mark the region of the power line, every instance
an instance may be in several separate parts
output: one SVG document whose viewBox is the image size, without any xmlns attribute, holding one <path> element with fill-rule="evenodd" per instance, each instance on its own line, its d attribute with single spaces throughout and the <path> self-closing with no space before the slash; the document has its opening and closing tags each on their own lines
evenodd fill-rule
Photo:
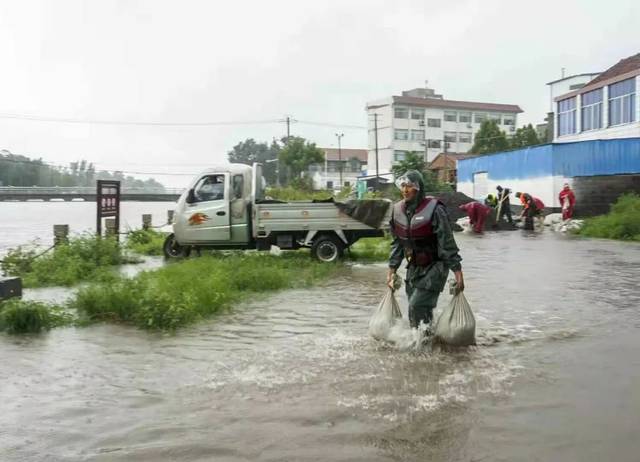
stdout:
<svg viewBox="0 0 640 462">
<path fill-rule="evenodd" d="M 180 127 L 194 127 L 244 125 L 273 124 L 280 121 L 276 119 L 236 121 L 199 121 L 181 122 L 133 121 L 71 118 L 49 117 L 27 114 L 0 114 L 0 119 L 9 119 L 33 121 L 41 122 L 56 123 L 86 124 L 105 125 L 139 126 Z"/>
<path fill-rule="evenodd" d="M 308 125 L 323 126 L 333 128 L 341 128 L 362 129 L 366 129 L 368 128 L 364 126 L 345 124 L 330 123 L 320 122 L 308 121 L 298 120 L 299 123 Z"/>
</svg>

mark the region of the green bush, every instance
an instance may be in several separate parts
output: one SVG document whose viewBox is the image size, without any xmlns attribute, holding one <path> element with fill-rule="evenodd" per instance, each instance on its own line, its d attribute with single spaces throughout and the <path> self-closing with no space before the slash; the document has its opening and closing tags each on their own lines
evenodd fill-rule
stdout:
<svg viewBox="0 0 640 462">
<path fill-rule="evenodd" d="M 326 200 L 333 197 L 333 193 L 327 190 L 317 191 L 310 191 L 298 189 L 290 186 L 283 188 L 267 188 L 266 195 L 276 200 L 287 201 L 299 201 L 322 200 Z"/>
<path fill-rule="evenodd" d="M 391 237 L 389 236 L 378 238 L 363 238 L 351 246 L 348 258 L 356 261 L 373 262 L 384 261 L 388 260 L 390 253 Z"/>
<path fill-rule="evenodd" d="M 217 256 L 206 256 L 172 263 L 158 270 L 141 273 L 132 279 L 121 278 L 110 284 L 93 284 L 79 290 L 71 305 L 90 321 L 111 321 L 129 323 L 148 329 L 172 329 L 192 323 L 229 307 L 234 302 L 268 291 L 308 285 L 331 274 L 337 266 L 315 262 L 305 253 L 297 254 L 292 252 L 279 257 L 258 253 L 217 254 Z"/>
<path fill-rule="evenodd" d="M 0 332 L 3 331 L 12 334 L 37 333 L 54 327 L 71 324 L 74 320 L 73 316 L 66 312 L 60 307 L 33 301 L 25 301 L 17 299 L 12 299 L 6 301 L 0 302 Z"/>
<path fill-rule="evenodd" d="M 640 196 L 632 193 L 620 196 L 616 202 L 612 206 L 609 214 L 586 219 L 584 225 L 578 232 L 582 236 L 623 240 L 640 241 Z"/>
<path fill-rule="evenodd" d="M 148 230 L 140 229 L 138 230 L 130 231 L 127 235 L 126 244 L 126 248 L 138 254 L 155 256 L 163 254 L 163 246 L 166 235 L 163 233 L 150 229 Z"/>
<path fill-rule="evenodd" d="M 116 265 L 127 263 L 136 263 L 141 260 L 126 256 L 122 248 L 114 238 L 97 238 L 89 233 L 81 236 L 70 239 L 68 243 L 60 245 L 36 258 L 37 252 L 30 250 L 25 250 L 21 247 L 9 251 L 2 264 L 3 273 L 21 277 L 25 287 L 61 286 L 70 286 L 82 281 L 106 281 L 111 280 L 115 277 L 111 268 Z"/>
</svg>

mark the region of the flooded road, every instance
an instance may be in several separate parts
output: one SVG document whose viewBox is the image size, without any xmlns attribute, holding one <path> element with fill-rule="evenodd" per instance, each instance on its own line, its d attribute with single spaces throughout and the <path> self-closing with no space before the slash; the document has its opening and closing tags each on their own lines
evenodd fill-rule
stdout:
<svg viewBox="0 0 640 462">
<path fill-rule="evenodd" d="M 402 351 L 367 338 L 367 321 L 384 292 L 385 265 L 357 265 L 346 268 L 339 277 L 318 287 L 273 294 L 171 336 L 112 325 L 57 329 L 43 335 L 22 337 L 0 336 L 0 460 L 5 461 L 211 461 L 553 461 L 637 461 L 640 453 L 640 292 L 637 281 L 640 270 L 640 246 L 615 242 L 567 239 L 547 231 L 531 238 L 518 232 L 478 236 L 456 235 L 462 250 L 468 299 L 476 315 L 479 346 L 458 353 Z M 451 296 L 442 293 L 440 310 Z"/>
</svg>

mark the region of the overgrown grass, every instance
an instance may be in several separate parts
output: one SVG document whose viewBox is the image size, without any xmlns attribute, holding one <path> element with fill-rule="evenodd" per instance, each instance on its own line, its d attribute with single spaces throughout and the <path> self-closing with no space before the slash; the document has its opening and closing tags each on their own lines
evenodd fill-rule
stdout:
<svg viewBox="0 0 640 462">
<path fill-rule="evenodd" d="M 368 262 L 374 262 L 385 261 L 389 259 L 391 239 L 389 235 L 384 237 L 376 238 L 367 238 L 361 239 L 353 245 L 351 247 L 348 255 L 348 259 L 357 261 Z"/>
<path fill-rule="evenodd" d="M 80 290 L 71 304 L 82 315 L 92 320 L 123 322 L 150 329 L 174 329 L 197 321 L 229 307 L 234 303 L 247 298 L 254 298 L 265 292 L 309 285 L 332 274 L 341 266 L 324 264 L 313 261 L 306 255 L 289 254 L 277 257 L 266 254 L 235 254 L 222 257 L 205 256 L 175 263 L 155 271 L 142 273 L 132 279 L 121 278 L 111 284 L 93 284 Z"/>
<path fill-rule="evenodd" d="M 6 332 L 12 334 L 37 333 L 55 327 L 73 324 L 76 318 L 62 307 L 33 301 L 25 301 L 18 299 L 12 299 L 6 301 L 0 302 L 0 332 Z"/>
<path fill-rule="evenodd" d="M 163 244 L 166 237 L 166 234 L 150 229 L 148 230 L 140 229 L 138 230 L 130 231 L 127 235 L 125 247 L 136 253 L 143 255 L 157 256 L 163 254 Z"/>
<path fill-rule="evenodd" d="M 586 219 L 584 225 L 577 233 L 583 236 L 590 237 L 603 238 L 633 241 L 640 241 L 640 196 L 632 193 L 623 195 L 612 206 L 609 214 Z"/>
<path fill-rule="evenodd" d="M 82 281 L 108 281 L 116 277 L 112 270 L 113 266 L 125 263 L 136 263 L 141 260 L 126 255 L 122 248 L 114 238 L 104 238 L 100 239 L 88 234 L 70 239 L 68 243 L 60 245 L 35 259 L 39 251 L 26 247 L 20 247 L 10 250 L 0 264 L 0 268 L 4 274 L 22 277 L 24 287 L 65 286 L 70 286 Z"/>
</svg>

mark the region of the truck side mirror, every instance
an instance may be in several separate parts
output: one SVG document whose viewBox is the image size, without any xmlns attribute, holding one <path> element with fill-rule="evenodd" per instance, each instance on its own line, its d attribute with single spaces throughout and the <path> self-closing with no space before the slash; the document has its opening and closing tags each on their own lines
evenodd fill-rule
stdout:
<svg viewBox="0 0 640 462">
<path fill-rule="evenodd" d="M 189 189 L 186 200 L 186 202 L 190 204 L 196 202 L 196 201 L 193 188 Z"/>
</svg>

